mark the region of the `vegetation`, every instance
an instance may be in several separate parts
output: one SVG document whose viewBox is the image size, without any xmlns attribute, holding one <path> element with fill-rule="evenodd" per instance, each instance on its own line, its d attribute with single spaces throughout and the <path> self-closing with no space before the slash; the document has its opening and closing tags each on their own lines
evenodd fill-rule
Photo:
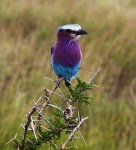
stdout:
<svg viewBox="0 0 136 150">
<path fill-rule="evenodd" d="M 50 49 L 56 40 L 56 31 L 58 26 L 70 23 L 77 23 L 81 25 L 83 29 L 87 30 L 89 34 L 86 36 L 82 36 L 79 42 L 83 52 L 83 57 L 81 69 L 79 75 L 84 81 L 88 81 L 91 76 L 99 67 L 103 67 L 101 73 L 92 81 L 100 87 L 94 89 L 93 93 L 94 99 L 90 108 L 90 106 L 82 110 L 85 115 L 88 114 L 90 118 L 87 121 L 87 126 L 84 130 L 83 136 L 84 135 L 87 143 L 86 150 L 104 150 L 108 149 L 113 150 L 129 150 L 136 149 L 136 111 L 135 113 L 136 105 L 136 62 L 136 39 L 136 4 L 135 0 L 129 0 L 125 1 L 119 0 L 97 0 L 93 1 L 87 0 L 74 1 L 70 0 L 65 2 L 61 0 L 52 1 L 34 0 L 27 1 L 21 0 L 20 1 L 14 0 L 1 0 L 0 7 L 0 54 L 0 107 L 1 105 L 0 114 L 1 121 L 0 122 L 0 142 L 1 150 L 11 146 L 6 144 L 16 133 L 21 133 L 22 131 L 20 124 L 26 121 L 24 116 L 30 109 L 33 104 L 43 93 L 43 89 L 46 87 L 50 88 L 55 84 L 44 79 L 43 76 L 50 77 L 55 80 L 56 78 L 50 63 Z M 84 143 L 79 140 L 76 144 L 82 149 L 86 149 Z M 62 90 L 65 94 L 68 92 L 66 87 L 62 84 Z M 57 104 L 58 102 L 57 98 L 53 97 Z M 73 84 L 75 84 L 76 80 L 72 80 Z M 49 113 L 53 110 L 49 109 L 48 113 Z"/>
<path fill-rule="evenodd" d="M 62 149 L 60 150 L 69 149 L 77 149 L 75 142 L 77 138 L 81 138 L 86 145 L 87 145 L 79 129 L 80 128 L 84 129 L 85 121 L 85 120 L 89 118 L 90 117 L 84 117 L 79 107 L 76 105 L 78 107 L 73 107 L 76 102 L 77 103 L 81 105 L 78 105 L 81 106 L 83 104 L 87 105 L 92 104 L 90 100 L 94 97 L 91 97 L 88 93 L 92 90 L 95 85 L 91 84 L 92 79 L 97 75 L 95 73 L 88 83 L 86 83 L 80 80 L 80 78 L 76 78 L 77 82 L 76 86 L 73 86 L 69 87 L 69 92 L 67 96 L 63 95 L 59 87 L 60 87 L 61 83 L 64 79 L 62 78 L 56 80 L 56 84 L 54 86 L 51 90 L 47 89 L 43 89 L 45 90 L 45 95 L 41 96 L 33 105 L 29 112 L 28 112 L 26 116 L 27 120 L 26 123 L 22 124 L 22 126 L 24 130 L 21 136 L 17 136 L 17 133 L 8 143 L 12 144 L 11 148 L 22 150 L 36 150 L 41 149 L 42 145 L 46 145 L 47 148 L 47 144 L 50 145 L 50 149 L 54 148 L 55 149 Z M 54 95 L 58 98 L 56 99 L 62 100 L 62 104 L 56 103 L 58 104 L 54 104 L 54 102 L 52 102 L 52 96 Z M 48 107 L 53 107 L 52 112 L 54 113 L 50 113 L 49 116 L 46 115 Z M 59 89 L 60 93 L 56 94 L 56 89 Z M 69 147 L 70 146 L 66 146 L 70 143 L 74 144 Z M 77 109 L 77 113 L 75 113 L 75 109 Z M 43 103 L 42 104 L 42 99 L 44 99 Z"/>
</svg>

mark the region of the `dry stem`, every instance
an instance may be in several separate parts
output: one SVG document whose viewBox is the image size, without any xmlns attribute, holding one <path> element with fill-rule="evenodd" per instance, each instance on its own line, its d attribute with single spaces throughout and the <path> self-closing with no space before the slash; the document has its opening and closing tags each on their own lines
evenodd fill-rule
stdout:
<svg viewBox="0 0 136 150">
<path fill-rule="evenodd" d="M 62 148 L 59 150 L 63 150 L 67 144 L 72 138 L 73 135 L 80 126 L 85 120 L 89 118 L 90 117 L 85 117 L 87 118 L 82 118 L 78 125 L 73 129 L 70 135 L 67 140 L 63 143 Z"/>
</svg>

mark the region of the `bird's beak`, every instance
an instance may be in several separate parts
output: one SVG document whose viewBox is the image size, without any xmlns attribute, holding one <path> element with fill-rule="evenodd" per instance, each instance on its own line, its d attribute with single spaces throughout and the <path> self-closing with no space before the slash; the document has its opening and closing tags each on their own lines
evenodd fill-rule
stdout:
<svg viewBox="0 0 136 150">
<path fill-rule="evenodd" d="M 78 35 L 88 34 L 87 31 L 86 31 L 82 29 L 81 29 L 77 31 L 74 31 L 75 34 Z"/>
</svg>

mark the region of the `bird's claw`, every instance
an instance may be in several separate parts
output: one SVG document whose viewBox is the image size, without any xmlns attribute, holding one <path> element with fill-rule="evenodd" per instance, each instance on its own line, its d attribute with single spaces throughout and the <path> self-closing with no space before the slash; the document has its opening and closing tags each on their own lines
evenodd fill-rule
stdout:
<svg viewBox="0 0 136 150">
<path fill-rule="evenodd" d="M 56 85 L 60 88 L 60 86 L 61 82 L 59 78 L 58 79 L 54 81 Z"/>
</svg>

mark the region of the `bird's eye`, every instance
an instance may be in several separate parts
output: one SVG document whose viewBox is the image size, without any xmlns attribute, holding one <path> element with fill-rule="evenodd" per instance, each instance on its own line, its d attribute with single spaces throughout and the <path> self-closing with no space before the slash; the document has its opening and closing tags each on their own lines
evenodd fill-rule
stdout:
<svg viewBox="0 0 136 150">
<path fill-rule="evenodd" d="M 71 30 L 69 29 L 64 30 L 68 33 L 71 33 Z"/>
</svg>

